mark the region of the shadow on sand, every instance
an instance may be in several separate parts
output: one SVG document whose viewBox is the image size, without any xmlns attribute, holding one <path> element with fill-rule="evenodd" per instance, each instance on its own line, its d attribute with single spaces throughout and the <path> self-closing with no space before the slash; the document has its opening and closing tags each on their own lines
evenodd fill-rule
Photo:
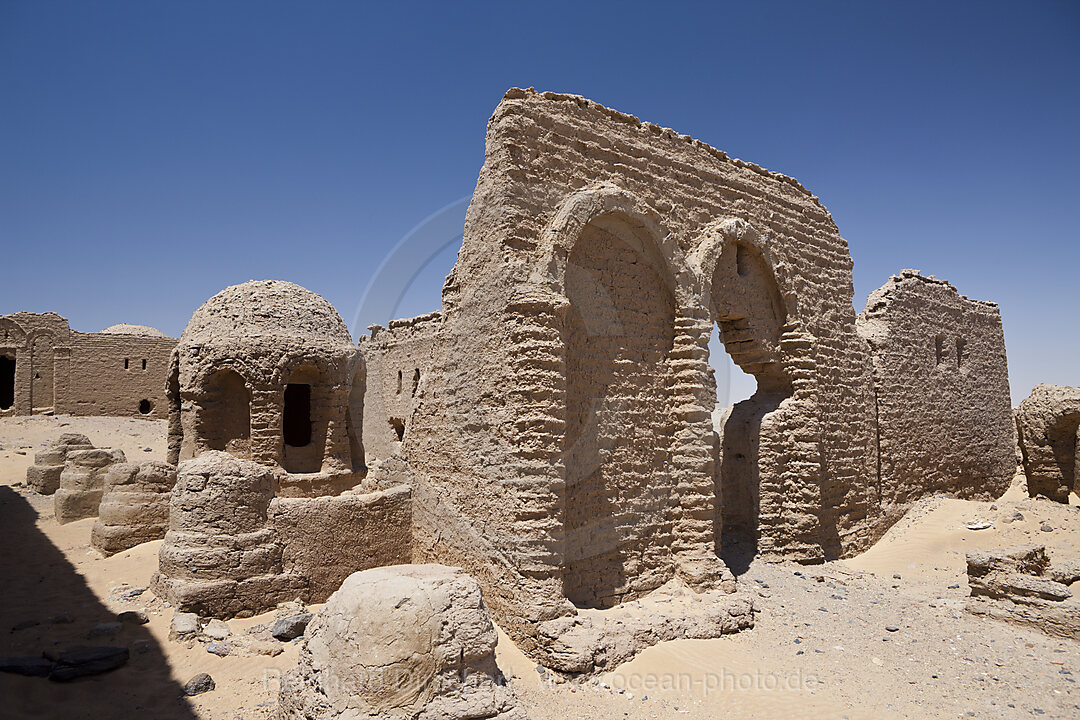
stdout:
<svg viewBox="0 0 1080 720">
<path fill-rule="evenodd" d="M 103 605 L 65 556 L 36 526 L 37 512 L 29 502 L 10 487 L 0 486 L 0 656 L 40 656 L 45 651 L 59 651 L 76 646 L 124 646 L 131 652 L 127 665 L 105 674 L 64 682 L 0 672 L 0 718 L 125 719 L 149 717 L 171 720 L 193 720 L 196 716 L 183 696 L 182 688 L 172 679 L 164 653 L 152 634 L 143 626 L 125 623 L 115 636 L 90 639 L 88 635 L 97 624 L 117 621 L 116 615 Z"/>
</svg>

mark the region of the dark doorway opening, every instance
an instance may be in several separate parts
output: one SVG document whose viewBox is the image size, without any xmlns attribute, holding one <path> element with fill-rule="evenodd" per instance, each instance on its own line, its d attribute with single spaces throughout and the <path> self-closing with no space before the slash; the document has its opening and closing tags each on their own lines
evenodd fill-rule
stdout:
<svg viewBox="0 0 1080 720">
<path fill-rule="evenodd" d="M 284 401 L 283 434 L 285 444 L 294 447 L 304 447 L 310 444 L 312 439 L 311 406 L 311 386 L 307 384 L 294 384 L 290 383 L 285 386 Z"/>
<path fill-rule="evenodd" d="M 15 359 L 5 356 L 0 356 L 0 409 L 5 410 L 11 408 L 14 403 L 15 363 Z"/>
<path fill-rule="evenodd" d="M 139 413 L 145 415 L 150 414 L 152 407 L 150 400 L 144 399 L 139 402 L 138 411 Z"/>
</svg>

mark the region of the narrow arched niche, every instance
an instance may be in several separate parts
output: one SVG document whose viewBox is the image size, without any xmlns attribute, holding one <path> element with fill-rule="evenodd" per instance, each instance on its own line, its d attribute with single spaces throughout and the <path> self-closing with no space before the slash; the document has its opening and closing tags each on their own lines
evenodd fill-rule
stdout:
<svg viewBox="0 0 1080 720">
<path fill-rule="evenodd" d="M 564 291 L 569 303 L 564 329 L 566 360 L 566 427 L 564 445 L 565 479 L 564 513 L 565 549 L 563 588 L 566 597 L 578 607 L 609 608 L 641 589 L 630 586 L 628 577 L 648 574 L 650 562 L 661 562 L 656 553 L 645 553 L 642 548 L 671 546 L 672 522 L 665 505 L 673 490 L 669 468 L 673 429 L 670 406 L 672 377 L 669 359 L 674 337 L 675 298 L 654 240 L 643 236 L 641 225 L 616 213 L 597 217 L 583 227 L 566 261 Z"/>
<path fill-rule="evenodd" d="M 251 450 L 250 437 L 250 415 L 251 395 L 244 378 L 234 370 L 223 369 L 210 374 L 199 394 L 198 423 L 196 433 L 198 440 L 209 449 L 224 451 L 240 457 L 250 457 Z"/>
</svg>

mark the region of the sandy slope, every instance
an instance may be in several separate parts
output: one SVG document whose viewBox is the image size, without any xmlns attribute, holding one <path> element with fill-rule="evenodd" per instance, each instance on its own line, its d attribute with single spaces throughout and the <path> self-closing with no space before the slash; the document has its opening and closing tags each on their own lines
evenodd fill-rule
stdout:
<svg viewBox="0 0 1080 720">
<path fill-rule="evenodd" d="M 752 564 L 739 579 L 755 596 L 759 614 L 755 630 L 711 641 L 675 641 L 651 648 L 617 670 L 586 684 L 556 684 L 502 635 L 497 653 L 501 667 L 535 720 L 586 718 L 853 718 L 1080 717 L 1080 643 L 1053 638 L 1034 630 L 968 616 L 962 609 L 965 596 L 964 552 L 1026 542 L 1046 543 L 1052 557 L 1080 557 L 1080 509 L 1028 498 L 1018 485 L 994 504 L 940 499 L 924 501 L 871 550 L 851 560 L 814 566 Z M 216 657 L 199 644 L 189 647 L 167 639 L 171 610 L 148 592 L 126 599 L 123 591 L 146 586 L 155 568 L 158 543 L 149 543 L 105 560 L 88 547 L 91 519 L 59 527 L 52 517 L 52 501 L 19 487 L 34 452 L 61 431 L 85 432 L 99 446 L 121 447 L 132 460 L 164 458 L 165 423 L 107 418 L 0 419 L 0 573 L 0 655 L 31 654 L 53 646 L 84 643 L 91 629 L 123 609 L 144 608 L 152 618 L 147 626 L 126 626 L 116 638 L 92 641 L 127 645 L 135 650 L 128 666 L 110 674 L 66 685 L 0 673 L 0 717 L 125 718 L 260 718 L 273 716 L 277 674 L 295 661 L 296 647 L 288 643 L 280 656 Z M 189 700 L 179 697 L 181 684 L 198 672 L 211 672 L 218 690 Z M 272 619 L 270 615 L 229 623 L 237 633 Z M 992 530 L 968 531 L 963 522 L 978 518 L 994 522 Z M 58 625 L 48 620 L 66 611 L 74 621 Z M 42 624 L 8 632 L 23 621 Z"/>
</svg>

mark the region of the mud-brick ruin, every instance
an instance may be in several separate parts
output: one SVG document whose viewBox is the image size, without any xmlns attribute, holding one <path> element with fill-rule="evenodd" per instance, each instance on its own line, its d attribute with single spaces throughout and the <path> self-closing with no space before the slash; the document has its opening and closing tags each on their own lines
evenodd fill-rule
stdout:
<svg viewBox="0 0 1080 720">
<path fill-rule="evenodd" d="M 993 304 L 970 301 L 945 284 L 907 272 L 876 293 L 861 320 L 852 307 L 852 262 L 846 244 L 823 204 L 795 180 L 730 157 L 698 141 L 574 96 L 511 89 L 489 121 L 486 158 L 466 220 L 463 246 L 444 288 L 442 312 L 378 329 L 360 345 L 365 362 L 364 442 L 374 473 L 412 486 L 416 559 L 462 566 L 481 580 L 493 612 L 527 648 L 538 624 L 583 608 L 608 607 L 640 596 L 677 577 L 696 589 L 733 587 L 719 555 L 727 544 L 744 543 L 765 557 L 812 561 L 849 555 L 870 545 L 916 498 L 941 491 L 990 498 L 1011 480 L 1014 440 L 1000 315 Z M 715 325 L 732 360 L 758 380 L 756 395 L 732 408 L 719 428 L 711 420 L 717 394 L 707 344 Z M 929 451 L 943 435 L 951 440 L 945 455 Z"/>
<path fill-rule="evenodd" d="M 64 318 L 54 313 L 20 313 L 0 316 L 0 416 L 42 414 L 97 415 L 163 418 L 167 416 L 164 383 L 170 354 L 177 341 L 152 328 L 138 325 L 114 325 L 97 333 L 73 332 Z"/>
<path fill-rule="evenodd" d="M 485 160 L 466 219 L 463 243 L 437 312 L 374 327 L 355 344 L 336 310 L 322 297 L 288 282 L 262 280 L 226 288 L 196 311 L 172 353 L 162 383 L 169 420 L 169 464 L 178 465 L 154 590 L 181 610 L 219 617 L 259 613 L 284 600 L 324 601 L 354 572 L 387 565 L 431 562 L 462 569 L 478 580 L 491 614 L 527 653 L 563 673 L 587 673 L 661 639 L 714 636 L 752 626 L 753 610 L 722 557 L 748 556 L 813 562 L 853 555 L 869 546 L 917 500 L 932 493 L 984 499 L 1001 495 L 1013 477 L 1016 439 L 1000 313 L 993 303 L 968 300 L 946 282 L 904 270 L 871 296 L 861 316 L 853 308 L 852 263 L 847 244 L 823 204 L 796 180 L 736 159 L 701 142 L 575 96 L 514 89 L 507 93 L 488 124 Z M 758 381 L 754 396 L 720 413 L 708 343 L 715 328 L 732 360 Z M 678 612 L 628 623 L 598 612 L 661 590 Z M 109 487 L 110 517 L 128 494 L 153 504 L 160 484 L 127 492 L 134 468 L 120 465 Z"/>
</svg>

